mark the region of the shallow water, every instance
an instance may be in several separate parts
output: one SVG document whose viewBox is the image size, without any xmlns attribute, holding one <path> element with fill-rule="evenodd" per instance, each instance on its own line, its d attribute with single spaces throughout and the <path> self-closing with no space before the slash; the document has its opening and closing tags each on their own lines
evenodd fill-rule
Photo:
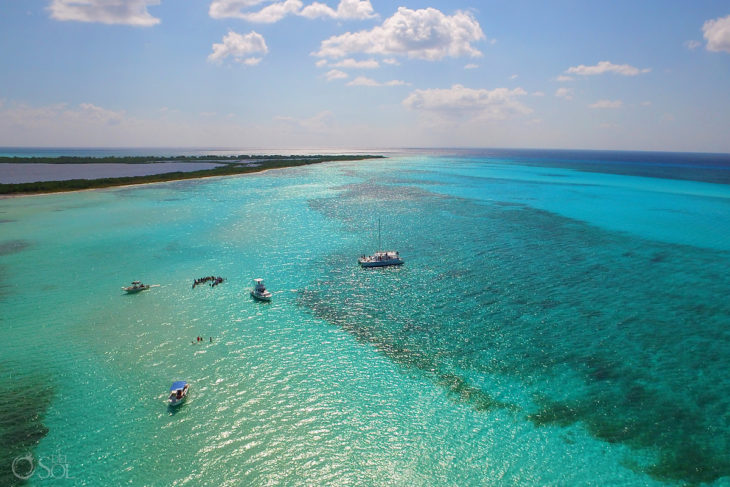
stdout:
<svg viewBox="0 0 730 487">
<path fill-rule="evenodd" d="M 192 181 L 0 201 L 0 322 L 6 339 L 0 342 L 3 374 L 14 374 L 29 400 L 0 406 L 1 424 L 27 430 L 8 455 L 28 448 L 40 459 L 61 453 L 73 478 L 58 483 L 212 484 L 353 485 L 582 485 L 727 484 L 730 480 L 730 380 L 727 375 L 730 358 L 730 234 L 730 187 L 709 182 L 580 171 L 550 163 L 524 165 L 477 154 L 466 157 L 413 155 L 385 160 L 326 164 L 216 180 Z M 355 258 L 375 249 L 377 218 L 383 222 L 383 246 L 399 250 L 407 263 L 400 268 L 359 269 Z M 192 383 L 189 401 L 175 411 L 164 403 L 169 384 L 180 378 Z M 254 277 L 263 277 L 275 295 L 271 304 L 253 302 L 247 294 Z M 135 278 L 161 286 L 137 295 L 124 296 L 119 288 Z M 223 275 L 223 285 L 190 287 L 194 277 Z M 38 471 L 29 483 L 42 483 Z"/>
</svg>

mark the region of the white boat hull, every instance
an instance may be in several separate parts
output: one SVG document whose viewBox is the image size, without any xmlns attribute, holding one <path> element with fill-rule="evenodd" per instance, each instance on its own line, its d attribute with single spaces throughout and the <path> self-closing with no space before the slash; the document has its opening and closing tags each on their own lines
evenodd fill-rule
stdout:
<svg viewBox="0 0 730 487">
<path fill-rule="evenodd" d="M 124 289 L 126 293 L 131 294 L 137 293 L 142 291 L 147 290 L 151 287 L 149 286 L 143 286 L 145 287 L 130 288 L 132 287 L 122 288 Z"/>
<path fill-rule="evenodd" d="M 170 399 L 169 404 L 171 406 L 176 406 L 181 404 L 185 401 L 186 397 L 187 396 L 183 396 L 182 398 L 178 400 L 176 399 Z"/>
<path fill-rule="evenodd" d="M 266 302 L 270 301 L 272 296 L 270 292 L 266 292 L 265 294 L 256 293 L 255 291 L 251 291 L 251 296 L 255 299 L 262 301 L 266 301 Z"/>
<path fill-rule="evenodd" d="M 186 400 L 188 391 L 188 387 L 186 386 L 182 391 L 181 397 L 179 399 L 176 394 L 177 393 L 172 393 L 168 399 L 170 407 L 171 406 L 177 406 L 181 404 Z"/>
<path fill-rule="evenodd" d="M 363 267 L 376 267 L 395 266 L 402 265 L 405 261 L 398 259 L 375 261 L 365 260 L 359 259 L 358 262 Z"/>
</svg>

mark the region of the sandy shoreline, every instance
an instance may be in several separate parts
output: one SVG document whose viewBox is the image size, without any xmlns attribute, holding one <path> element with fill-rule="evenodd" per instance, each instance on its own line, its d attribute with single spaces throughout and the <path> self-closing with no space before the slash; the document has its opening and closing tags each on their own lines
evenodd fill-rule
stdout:
<svg viewBox="0 0 730 487">
<path fill-rule="evenodd" d="M 282 167 L 280 168 L 266 168 L 261 170 L 238 174 L 222 175 L 216 175 L 204 176 L 180 179 L 172 179 L 164 181 L 144 182 L 128 184 L 107 186 L 94 188 L 61 190 L 52 192 L 17 193 L 11 194 L 0 194 L 0 200 L 27 197 L 55 195 L 69 193 L 87 192 L 92 191 L 111 190 L 139 186 L 165 184 L 181 181 L 188 181 L 219 178 L 240 177 L 254 174 L 258 174 L 272 170 L 286 169 L 289 167 Z"/>
<path fill-rule="evenodd" d="M 182 162 L 165 161 L 141 164 L 108 162 L 73 164 L 75 163 L 22 163 L 0 162 L 0 184 L 18 184 L 65 181 L 80 179 L 91 180 L 130 177 L 144 177 L 176 172 L 191 172 L 211 170 L 224 166 L 224 163 L 211 161 L 199 162 Z"/>
<path fill-rule="evenodd" d="M 110 184 L 96 187 L 92 187 L 79 189 L 59 187 L 57 191 L 23 192 L 0 194 L 0 199 L 7 199 L 34 196 L 45 196 L 63 193 L 104 190 L 154 184 L 164 184 L 179 181 L 242 176 L 261 173 L 274 169 L 285 169 L 295 167 L 305 166 L 327 162 L 337 162 L 361 160 L 384 157 L 382 156 L 365 156 L 351 159 L 339 159 L 335 158 L 328 160 L 327 159 L 301 164 L 295 164 L 271 167 L 267 167 L 265 162 L 260 166 L 249 166 L 245 172 L 241 172 L 226 174 L 213 174 L 207 175 L 203 174 L 189 177 L 179 177 L 179 173 L 162 173 L 149 176 L 138 176 L 141 177 L 158 177 L 163 178 L 167 174 L 176 174 L 176 177 L 154 181 L 144 181 L 119 184 Z M 42 183 L 65 182 L 64 181 L 40 181 Z M 94 179 L 90 179 L 87 181 L 94 181 Z"/>
</svg>

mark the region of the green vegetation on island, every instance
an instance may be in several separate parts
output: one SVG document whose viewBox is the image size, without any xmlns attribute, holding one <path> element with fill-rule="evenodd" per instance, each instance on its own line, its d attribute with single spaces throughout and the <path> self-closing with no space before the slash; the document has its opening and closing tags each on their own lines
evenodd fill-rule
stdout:
<svg viewBox="0 0 730 487">
<path fill-rule="evenodd" d="M 15 156 L 0 156 L 0 163 L 12 163 L 19 164 L 23 163 L 68 164 L 91 164 L 108 163 L 131 164 L 148 164 L 164 162 L 178 162 L 182 163 L 189 162 L 218 162 L 222 163 L 279 161 L 311 160 L 318 162 L 344 160 L 356 160 L 366 158 L 376 158 L 381 156 L 364 155 L 360 156 L 350 155 L 313 155 L 309 156 L 295 155 L 203 155 L 196 156 L 188 155 L 179 155 L 177 156 L 80 156 L 23 157 Z"/>
<path fill-rule="evenodd" d="M 256 156 L 240 155 L 238 156 L 186 156 L 164 157 L 145 156 L 122 157 L 33 157 L 29 158 L 13 157 L 0 157 L 0 163 L 31 163 L 71 164 L 102 163 L 143 164 L 165 162 L 200 162 L 220 163 L 224 165 L 215 168 L 186 172 L 180 171 L 141 176 L 133 176 L 91 179 L 75 179 L 55 181 L 44 181 L 21 183 L 0 184 L 0 195 L 20 194 L 48 193 L 113 187 L 126 185 L 164 182 L 180 180 L 244 174 L 274 169 L 300 166 L 326 162 L 363 160 L 384 157 L 377 155 L 287 156 Z"/>
</svg>

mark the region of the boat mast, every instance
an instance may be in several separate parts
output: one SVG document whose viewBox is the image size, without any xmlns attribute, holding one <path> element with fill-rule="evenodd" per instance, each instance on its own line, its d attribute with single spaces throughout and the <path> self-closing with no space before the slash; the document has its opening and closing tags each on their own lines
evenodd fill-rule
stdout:
<svg viewBox="0 0 730 487">
<path fill-rule="evenodd" d="M 380 252 L 381 250 L 381 221 L 379 217 L 378 224 L 378 250 L 376 251 Z"/>
</svg>

